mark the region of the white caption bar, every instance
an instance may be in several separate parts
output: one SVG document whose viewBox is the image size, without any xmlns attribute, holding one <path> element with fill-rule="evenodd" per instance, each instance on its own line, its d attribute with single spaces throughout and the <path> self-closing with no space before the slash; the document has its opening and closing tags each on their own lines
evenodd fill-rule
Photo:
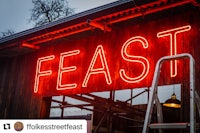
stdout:
<svg viewBox="0 0 200 133">
<path fill-rule="evenodd" d="M 85 120 L 50 120 L 52 119 L 44 120 L 36 119 L 22 120 L 18 119 L 14 120 L 4 119 L 5 120 L 0 120 L 0 133 L 16 133 L 14 132 L 23 133 L 59 133 L 87 133 L 87 121 Z"/>
</svg>

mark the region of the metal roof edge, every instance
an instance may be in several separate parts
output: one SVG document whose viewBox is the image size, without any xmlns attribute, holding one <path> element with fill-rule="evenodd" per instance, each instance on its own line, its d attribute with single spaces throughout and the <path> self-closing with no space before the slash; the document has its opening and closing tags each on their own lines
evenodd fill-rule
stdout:
<svg viewBox="0 0 200 133">
<path fill-rule="evenodd" d="M 80 18 L 86 16 L 102 11 L 107 9 L 112 8 L 116 6 L 117 6 L 133 1 L 131 0 L 120 0 L 104 5 L 88 10 L 87 10 L 83 12 L 78 13 L 64 18 L 51 22 L 47 24 L 32 28 L 19 32 L 9 36 L 4 37 L 0 39 L 0 45 L 7 42 L 17 38 L 22 37 L 27 35 L 32 34 L 39 31 L 50 28 L 51 27 L 64 23 Z"/>
</svg>

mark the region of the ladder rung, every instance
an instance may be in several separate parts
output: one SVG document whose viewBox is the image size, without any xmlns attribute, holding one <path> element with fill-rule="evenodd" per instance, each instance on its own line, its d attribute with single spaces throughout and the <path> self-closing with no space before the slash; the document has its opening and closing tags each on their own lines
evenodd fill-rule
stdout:
<svg viewBox="0 0 200 133">
<path fill-rule="evenodd" d="M 150 124 L 149 127 L 152 129 L 178 129 L 185 128 L 189 127 L 189 123 L 152 123 L 154 124 Z"/>
</svg>

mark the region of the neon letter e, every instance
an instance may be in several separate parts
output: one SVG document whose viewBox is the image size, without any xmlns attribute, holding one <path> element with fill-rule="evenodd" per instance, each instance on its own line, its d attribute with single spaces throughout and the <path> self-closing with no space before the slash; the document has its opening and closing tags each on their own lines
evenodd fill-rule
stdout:
<svg viewBox="0 0 200 133">
<path fill-rule="evenodd" d="M 58 73 L 57 86 L 57 90 L 59 90 L 72 89 L 77 87 L 77 84 L 76 83 L 68 84 L 62 84 L 62 77 L 64 73 L 67 73 L 71 71 L 74 71 L 78 68 L 75 66 L 71 66 L 65 67 L 63 66 L 64 62 L 63 64 L 65 58 L 76 55 L 80 53 L 80 50 L 73 50 L 75 51 L 71 51 L 63 53 L 60 54 L 60 60 Z"/>
</svg>

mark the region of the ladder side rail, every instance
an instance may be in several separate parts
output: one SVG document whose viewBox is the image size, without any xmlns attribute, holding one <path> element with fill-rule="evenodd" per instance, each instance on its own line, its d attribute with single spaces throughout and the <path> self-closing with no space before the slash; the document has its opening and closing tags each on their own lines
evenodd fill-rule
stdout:
<svg viewBox="0 0 200 133">
<path fill-rule="evenodd" d="M 157 95 L 155 97 L 155 103 L 157 110 L 157 115 L 158 123 L 163 123 L 163 117 L 162 106 Z"/>
<path fill-rule="evenodd" d="M 157 117 L 158 123 L 163 123 L 163 117 L 162 106 L 159 100 L 157 93 L 157 88 L 156 90 L 155 103 L 157 110 Z M 162 129 L 159 129 L 159 133 L 164 133 Z M 150 123 L 149 122 L 149 124 L 150 124 Z"/>
<path fill-rule="evenodd" d="M 190 65 L 189 63 L 190 67 L 190 89 L 189 87 L 190 91 L 190 133 L 196 133 L 196 113 L 195 98 L 195 62 L 191 54 L 187 54 L 187 55 L 190 60 Z"/>
<path fill-rule="evenodd" d="M 200 98 L 196 90 L 195 92 L 195 100 L 197 107 L 199 115 L 200 117 Z"/>
<path fill-rule="evenodd" d="M 180 54 L 172 56 L 166 56 L 159 59 L 156 65 L 156 66 L 153 79 L 152 85 L 150 93 L 150 97 L 149 100 L 145 117 L 144 125 L 143 128 L 142 133 L 148 133 L 148 125 L 150 124 L 152 112 L 153 108 L 152 108 L 154 100 L 155 100 L 155 94 L 157 94 L 157 88 L 158 80 L 160 72 L 161 67 L 164 61 L 174 60 L 182 58 L 189 58 L 190 60 L 190 133 L 195 133 L 195 121 L 196 123 L 194 112 L 195 105 L 194 104 L 194 93 L 195 77 L 194 73 L 195 75 L 194 67 L 195 63 L 193 58 L 192 55 L 191 55 L 187 53 L 182 53 L 184 54 Z"/>
<path fill-rule="evenodd" d="M 150 124 L 153 108 L 153 106 L 156 94 L 157 94 L 157 89 L 158 79 L 160 74 L 159 70 L 160 72 L 161 65 L 160 65 L 162 60 L 159 60 L 157 64 L 156 65 L 156 66 L 153 79 L 152 84 L 150 90 L 150 95 L 147 107 L 147 111 L 146 112 L 144 124 L 142 133 L 148 133 L 148 125 Z"/>
</svg>

